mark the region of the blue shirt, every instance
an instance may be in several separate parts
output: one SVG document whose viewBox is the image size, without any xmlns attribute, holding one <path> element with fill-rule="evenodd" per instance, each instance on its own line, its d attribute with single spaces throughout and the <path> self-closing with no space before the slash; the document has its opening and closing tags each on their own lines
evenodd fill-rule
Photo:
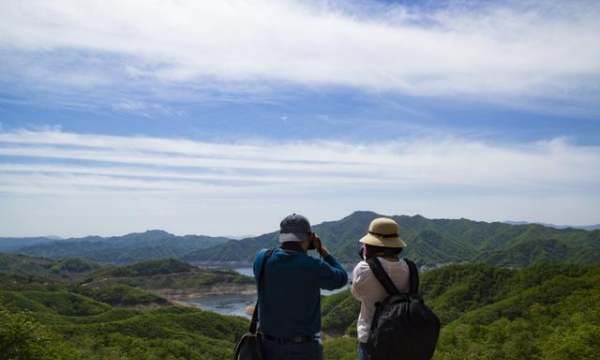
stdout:
<svg viewBox="0 0 600 360">
<path fill-rule="evenodd" d="M 345 286 L 349 280 L 344 268 L 329 254 L 323 260 L 314 258 L 301 251 L 285 250 L 277 247 L 268 260 L 265 269 L 265 277 L 263 281 L 263 287 L 259 292 L 259 325 L 262 332 L 272 336 L 284 338 L 298 336 L 313 336 L 321 331 L 320 289 L 332 290 Z M 255 278 L 259 278 L 261 264 L 267 250 L 263 248 L 256 256 L 253 267 Z"/>
</svg>

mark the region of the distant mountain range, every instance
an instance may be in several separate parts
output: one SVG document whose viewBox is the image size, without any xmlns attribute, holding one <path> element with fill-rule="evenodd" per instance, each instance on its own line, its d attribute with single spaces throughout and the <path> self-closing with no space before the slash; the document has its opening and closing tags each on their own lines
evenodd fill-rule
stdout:
<svg viewBox="0 0 600 360">
<path fill-rule="evenodd" d="M 543 261 L 560 261 L 586 264 L 600 262 L 600 230 L 590 231 L 578 229 L 557 229 L 537 224 L 513 225 L 500 222 L 489 223 L 464 219 L 428 219 L 422 216 L 392 216 L 400 226 L 400 235 L 409 243 L 404 255 L 423 265 L 432 266 L 447 263 L 474 261 L 503 266 L 524 266 Z M 346 263 L 351 263 L 357 261 L 358 240 L 362 237 L 371 221 L 375 218 L 382 215 L 367 211 L 358 211 L 338 221 L 324 222 L 315 226 L 314 229 L 337 258 Z M 277 246 L 277 232 L 237 241 L 230 241 L 213 247 L 192 252 L 184 257 L 187 261 L 251 261 L 258 249 Z"/>
<path fill-rule="evenodd" d="M 501 266 L 525 266 L 541 262 L 569 262 L 583 264 L 600 263 L 600 230 L 591 231 L 571 228 L 562 229 L 536 224 L 511 224 L 503 222 L 483 222 L 464 219 L 430 219 L 418 215 L 414 216 L 392 216 L 400 225 L 400 234 L 409 243 L 404 255 L 425 266 L 436 266 L 440 264 L 472 261 Z M 10 251 L 31 255 L 55 258 L 80 257 L 102 262 L 122 263 L 170 257 L 179 258 L 193 263 L 210 262 L 239 262 L 250 263 L 259 249 L 277 246 L 277 232 L 236 240 L 227 238 L 190 235 L 178 236 L 158 230 L 115 237 L 91 237 L 34 243 L 27 243 Z M 367 211 L 358 211 L 340 220 L 324 222 L 314 226 L 314 231 L 323 239 L 325 244 L 340 261 L 347 263 L 357 262 L 358 239 L 363 236 L 371 220 L 381 215 Z M 10 239 L 9 243 L 14 245 L 17 239 Z M 0 238 L 0 249 L 4 241 Z"/>
<path fill-rule="evenodd" d="M 547 227 L 551 227 L 557 229 L 568 229 L 566 228 L 580 229 L 592 231 L 593 230 L 599 230 L 600 228 L 600 224 L 588 225 L 559 225 L 547 223 L 539 222 L 514 221 L 505 221 L 505 223 L 513 225 L 520 225 L 537 224 L 542 225 Z"/>
<path fill-rule="evenodd" d="M 133 233 L 121 236 L 108 237 L 92 236 L 60 240 L 40 238 L 0 238 L 0 251 L 19 253 L 56 259 L 74 257 L 78 257 L 106 263 L 128 263 L 145 260 L 169 258 L 180 258 L 191 252 L 221 244 L 231 240 L 227 238 L 195 235 L 178 236 L 161 230 L 150 230 L 142 233 Z M 17 245 L 21 242 L 21 246 Z"/>
</svg>

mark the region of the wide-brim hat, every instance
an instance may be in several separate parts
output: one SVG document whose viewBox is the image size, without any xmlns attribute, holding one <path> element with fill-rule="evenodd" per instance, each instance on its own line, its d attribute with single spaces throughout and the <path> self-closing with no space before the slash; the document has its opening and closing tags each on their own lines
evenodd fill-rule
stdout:
<svg viewBox="0 0 600 360">
<path fill-rule="evenodd" d="M 382 217 L 373 220 L 369 226 L 368 233 L 360 239 L 360 243 L 379 247 L 398 248 L 403 248 L 407 246 L 406 242 L 398 236 L 399 226 L 393 219 Z"/>
</svg>

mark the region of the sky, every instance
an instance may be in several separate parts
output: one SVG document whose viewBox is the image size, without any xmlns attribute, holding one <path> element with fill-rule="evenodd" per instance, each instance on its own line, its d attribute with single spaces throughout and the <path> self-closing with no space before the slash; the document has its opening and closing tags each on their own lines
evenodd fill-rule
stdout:
<svg viewBox="0 0 600 360">
<path fill-rule="evenodd" d="M 385 214 L 419 214 L 432 218 L 465 218 L 487 221 L 511 220 L 579 225 L 600 223 L 600 41 L 600 2 L 587 0 L 553 1 L 438 1 L 316 0 L 196 1 L 188 0 L 18 1 L 0 0 L 0 236 L 52 236 L 114 235 L 160 228 L 174 233 L 239 236 L 272 232 L 287 213 L 303 213 L 314 223 L 341 218 L 357 210 L 370 210 Z"/>
</svg>

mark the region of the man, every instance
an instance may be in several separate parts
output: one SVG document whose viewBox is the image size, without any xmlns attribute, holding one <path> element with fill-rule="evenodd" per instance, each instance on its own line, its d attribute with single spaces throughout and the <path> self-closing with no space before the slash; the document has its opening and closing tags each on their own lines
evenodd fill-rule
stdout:
<svg viewBox="0 0 600 360">
<path fill-rule="evenodd" d="M 309 222 L 304 216 L 293 214 L 283 219 L 280 225 L 279 248 L 274 249 L 264 268 L 263 288 L 259 289 L 259 330 L 262 334 L 262 351 L 265 360 L 278 360 L 295 359 L 302 360 L 318 360 L 323 358 L 323 352 L 319 337 L 321 326 L 320 303 L 320 289 L 332 290 L 345 286 L 349 280 L 346 271 L 329 253 L 318 237 L 313 233 Z M 260 250 L 254 262 L 254 278 L 259 279 L 262 262 L 268 250 Z M 322 259 L 313 258 L 306 253 L 310 249 L 316 249 Z"/>
<path fill-rule="evenodd" d="M 357 335 L 359 343 L 359 360 L 367 360 L 367 344 L 370 329 L 375 310 L 375 303 L 386 298 L 387 293 L 372 272 L 366 260 L 376 256 L 384 270 L 389 276 L 397 289 L 402 292 L 408 292 L 410 284 L 409 275 L 409 268 L 406 262 L 399 259 L 400 254 L 406 244 L 398 235 L 398 225 L 393 219 L 385 218 L 377 218 L 371 222 L 368 232 L 359 242 L 363 244 L 360 253 L 363 260 L 358 263 L 353 272 L 353 278 L 351 291 L 355 298 L 361 302 L 361 309 L 357 324 Z"/>
</svg>

